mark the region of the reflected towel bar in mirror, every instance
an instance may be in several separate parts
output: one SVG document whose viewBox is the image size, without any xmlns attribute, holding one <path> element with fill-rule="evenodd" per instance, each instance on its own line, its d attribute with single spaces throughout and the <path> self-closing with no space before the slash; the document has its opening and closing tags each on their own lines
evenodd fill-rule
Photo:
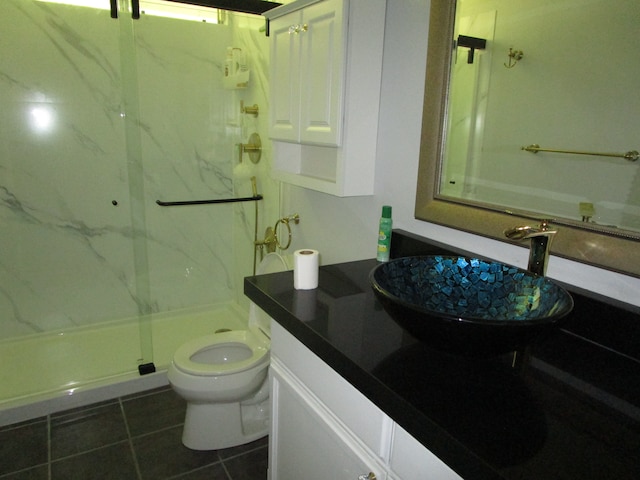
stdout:
<svg viewBox="0 0 640 480">
<path fill-rule="evenodd" d="M 601 153 L 597 152 L 575 151 L 570 150 L 548 149 L 544 149 L 535 143 L 530 145 L 525 147 L 521 147 L 521 149 L 532 153 L 543 152 L 561 153 L 566 154 L 587 155 L 611 157 L 622 158 L 632 162 L 637 161 L 640 157 L 639 151 L 634 150 L 623 153 Z"/>
</svg>

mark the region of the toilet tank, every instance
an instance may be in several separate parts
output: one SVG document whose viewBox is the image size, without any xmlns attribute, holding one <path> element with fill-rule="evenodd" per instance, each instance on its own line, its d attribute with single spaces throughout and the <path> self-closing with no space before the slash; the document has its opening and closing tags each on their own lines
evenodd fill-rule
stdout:
<svg viewBox="0 0 640 480">
<path fill-rule="evenodd" d="M 273 252 L 275 253 L 268 253 L 256 268 L 256 275 L 283 272 L 283 271 L 292 270 L 292 268 L 280 254 Z M 257 327 L 266 335 L 270 338 L 270 324 L 271 318 L 259 307 L 250 301 L 248 327 Z"/>
</svg>

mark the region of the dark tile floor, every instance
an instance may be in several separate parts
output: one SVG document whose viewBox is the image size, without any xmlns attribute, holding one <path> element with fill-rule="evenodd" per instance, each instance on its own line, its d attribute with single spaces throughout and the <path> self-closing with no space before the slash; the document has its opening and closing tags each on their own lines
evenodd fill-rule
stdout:
<svg viewBox="0 0 640 480">
<path fill-rule="evenodd" d="M 168 387 L 54 414 L 26 422 L 0 428 L 0 480 L 90 480 L 109 479 L 123 480 L 168 479 L 195 480 L 258 480 L 267 478 L 267 438 L 242 446 L 222 450 L 201 452 L 188 449 L 181 444 L 182 425 L 184 420 L 185 402 Z"/>
</svg>

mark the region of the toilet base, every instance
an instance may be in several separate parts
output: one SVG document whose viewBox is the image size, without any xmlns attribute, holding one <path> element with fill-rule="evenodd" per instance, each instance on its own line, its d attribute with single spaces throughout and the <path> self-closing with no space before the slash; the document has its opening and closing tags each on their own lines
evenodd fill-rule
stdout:
<svg viewBox="0 0 640 480">
<path fill-rule="evenodd" d="M 268 405 L 264 405 L 265 420 L 256 422 L 255 413 L 257 405 L 242 406 L 240 402 L 232 403 L 188 403 L 186 413 L 182 442 L 187 448 L 194 450 L 214 450 L 227 448 L 240 445 L 254 441 L 267 435 L 269 414 Z M 243 411 L 247 407 L 253 412 L 251 421 L 243 422 Z M 264 404 L 269 404 L 267 399 Z"/>
</svg>

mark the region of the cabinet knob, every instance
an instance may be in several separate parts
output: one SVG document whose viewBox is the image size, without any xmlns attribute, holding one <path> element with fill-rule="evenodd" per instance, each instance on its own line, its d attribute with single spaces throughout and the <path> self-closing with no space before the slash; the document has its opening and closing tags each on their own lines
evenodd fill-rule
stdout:
<svg viewBox="0 0 640 480">
<path fill-rule="evenodd" d="M 376 476 L 373 472 L 369 472 L 369 474 L 364 475 L 366 474 L 360 475 L 358 476 L 358 480 L 376 480 Z"/>
<path fill-rule="evenodd" d="M 301 32 L 305 32 L 309 29 L 307 24 L 301 24 L 303 25 L 297 24 L 299 25 L 291 25 L 288 30 L 289 35 L 290 34 L 298 34 Z"/>
</svg>

